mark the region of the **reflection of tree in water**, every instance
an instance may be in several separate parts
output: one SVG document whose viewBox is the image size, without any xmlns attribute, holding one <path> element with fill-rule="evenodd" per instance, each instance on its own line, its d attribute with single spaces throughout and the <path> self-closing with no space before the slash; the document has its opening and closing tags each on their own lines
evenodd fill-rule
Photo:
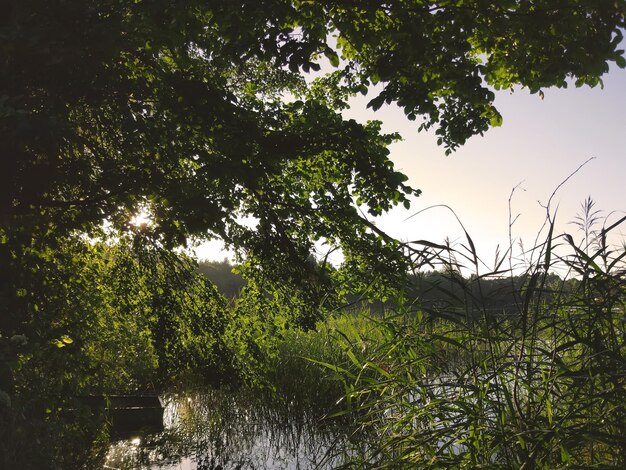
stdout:
<svg viewBox="0 0 626 470">
<path fill-rule="evenodd" d="M 170 397 L 164 416 L 166 429 L 163 433 L 147 436 L 138 445 L 126 440 L 115 444 L 109 449 L 106 465 L 117 469 L 144 468 L 164 469 L 177 468 L 195 468 L 200 470 L 278 468 L 285 469 L 294 468 L 334 467 L 342 462 L 342 456 L 351 447 L 346 431 L 329 423 L 320 422 L 319 417 L 311 410 L 293 414 L 288 405 L 271 404 L 263 403 L 249 392 L 210 391 L 188 395 L 175 395 Z"/>
</svg>

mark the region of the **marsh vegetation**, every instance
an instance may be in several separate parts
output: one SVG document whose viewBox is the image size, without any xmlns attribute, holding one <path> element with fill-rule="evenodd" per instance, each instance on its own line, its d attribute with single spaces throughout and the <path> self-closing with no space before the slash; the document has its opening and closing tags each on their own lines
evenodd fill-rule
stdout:
<svg viewBox="0 0 626 470">
<path fill-rule="evenodd" d="M 90 295 L 91 314 L 75 317 L 69 301 L 63 326 L 74 334 L 50 343 L 46 356 L 23 355 L 20 369 L 25 378 L 36 374 L 39 367 L 64 367 L 64 375 L 37 381 L 29 419 L 3 429 L 6 462 L 21 462 L 33 469 L 49 458 L 61 467 L 76 463 L 95 468 L 174 468 L 182 464 L 197 468 L 458 468 L 623 468 L 626 456 L 626 316 L 625 247 L 606 245 L 609 235 L 624 219 L 602 226 L 592 216 L 590 199 L 583 208 L 578 244 L 571 235 L 555 236 L 549 224 L 546 239 L 525 255 L 525 270 L 501 267 L 481 275 L 468 275 L 459 248 L 434 244 L 413 253 L 413 260 L 427 260 L 431 271 L 416 263 L 403 289 L 383 303 L 368 304 L 353 297 L 351 308 L 333 313 L 325 310 L 314 328 L 302 328 L 303 304 L 299 296 L 270 296 L 253 283 L 244 285 L 239 295 L 226 301 L 188 259 L 178 257 L 172 266 L 146 248 L 121 239 L 114 245 L 95 243 L 67 245 L 62 256 L 72 256 L 72 292 Z M 110 441 L 112 427 L 107 415 L 75 405 L 77 395 L 159 392 L 167 399 L 165 429 L 157 434 L 139 431 L 132 439 Z M 115 321 L 109 302 L 130 302 L 124 321 Z M 153 314 L 164 298 L 171 318 L 166 325 Z M 39 271 L 57 281 L 64 272 L 52 269 Z M 175 295 L 158 289 L 179 282 Z M 478 260 L 470 250 L 463 259 Z M 97 336 L 87 325 L 99 324 Z M 132 273 L 133 283 L 119 281 Z M 47 408 L 36 410 L 45 396 Z M 32 442 L 39 442 L 38 452 L 32 453 Z"/>
</svg>

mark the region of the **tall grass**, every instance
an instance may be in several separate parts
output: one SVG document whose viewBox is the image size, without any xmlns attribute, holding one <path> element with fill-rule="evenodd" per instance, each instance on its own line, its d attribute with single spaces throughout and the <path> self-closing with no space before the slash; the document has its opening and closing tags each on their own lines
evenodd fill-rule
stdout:
<svg viewBox="0 0 626 470">
<path fill-rule="evenodd" d="M 626 216 L 601 228 L 591 200 L 587 200 L 576 222 L 584 237 L 578 244 L 572 235 L 554 235 L 554 218 L 548 214 L 545 238 L 517 259 L 508 252 L 489 273 L 479 273 L 479 259 L 470 236 L 460 248 L 443 245 L 406 246 L 414 260 L 416 272 L 425 265 L 439 264 L 446 280 L 434 287 L 450 300 L 441 308 L 423 307 L 418 301 L 405 307 L 399 315 L 380 321 L 381 341 L 364 355 L 351 340 L 342 342 L 346 354 L 360 371 L 341 369 L 345 383 L 345 399 L 361 427 L 373 431 L 366 455 L 351 464 L 359 468 L 511 468 L 522 469 L 587 468 L 626 468 L 626 247 L 612 247 L 607 243 L 608 235 L 626 220 Z M 514 303 L 500 313 L 490 308 L 490 295 L 484 287 L 488 278 L 500 278 L 504 289 L 507 285 Z M 468 278 L 459 274 L 469 269 L 475 273 Z"/>
<path fill-rule="evenodd" d="M 318 324 L 316 329 L 307 331 L 296 329 L 289 329 L 283 332 L 276 346 L 276 351 L 269 363 L 266 380 L 271 386 L 269 390 L 273 397 L 290 404 L 299 410 L 311 410 L 321 416 L 332 411 L 336 411 L 338 403 L 345 394 L 347 382 L 343 374 L 349 370 L 353 374 L 358 372 L 350 358 L 354 349 L 360 355 L 366 355 L 379 344 L 381 336 L 377 322 L 364 310 L 336 316 Z M 329 367 L 320 367 L 321 363 Z"/>
</svg>

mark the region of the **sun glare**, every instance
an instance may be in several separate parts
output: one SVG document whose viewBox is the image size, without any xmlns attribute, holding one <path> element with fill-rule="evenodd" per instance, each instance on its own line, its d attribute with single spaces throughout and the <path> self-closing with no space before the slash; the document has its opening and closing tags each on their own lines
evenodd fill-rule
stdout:
<svg viewBox="0 0 626 470">
<path fill-rule="evenodd" d="M 145 209 L 140 209 L 130 221 L 130 224 L 137 227 L 148 226 L 152 225 L 153 222 L 150 213 Z"/>
</svg>

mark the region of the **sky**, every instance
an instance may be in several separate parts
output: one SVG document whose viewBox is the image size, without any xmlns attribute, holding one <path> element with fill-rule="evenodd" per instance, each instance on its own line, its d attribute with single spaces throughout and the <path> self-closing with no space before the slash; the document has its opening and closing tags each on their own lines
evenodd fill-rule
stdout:
<svg viewBox="0 0 626 470">
<path fill-rule="evenodd" d="M 571 222 L 580 211 L 582 202 L 590 195 L 596 207 L 613 222 L 626 212 L 626 71 L 615 67 L 603 78 L 604 88 L 577 88 L 572 85 L 566 89 L 544 89 L 544 98 L 522 89 L 497 92 L 495 103 L 503 117 L 503 124 L 469 140 L 464 146 L 449 156 L 445 156 L 445 148 L 437 146 L 434 131 L 417 133 L 417 124 L 406 119 L 396 106 L 386 106 L 376 112 L 366 109 L 367 97 L 355 99 L 344 115 L 362 122 L 372 119 L 382 120 L 384 132 L 400 132 L 404 140 L 390 146 L 390 156 L 396 167 L 409 177 L 409 184 L 422 190 L 422 195 L 414 200 L 410 210 L 395 210 L 375 222 L 390 235 L 406 241 L 423 239 L 440 244 L 447 238 L 452 242 L 464 242 L 464 233 L 453 212 L 441 207 L 423 210 L 432 206 L 446 205 L 452 208 L 475 243 L 479 256 L 488 266 L 493 264 L 496 247 L 509 247 L 509 200 L 512 190 L 516 188 L 511 199 L 511 213 L 516 220 L 511 230 L 516 247 L 520 239 L 527 247 L 532 245 L 546 218 L 545 205 L 557 187 L 582 164 L 593 158 L 557 190 L 551 203 L 552 213 L 556 208 L 556 233 L 568 232 L 576 238 L 579 233 Z M 229 254 L 221 251 L 215 242 L 196 248 L 197 257 L 207 259 L 222 259 Z M 613 242 L 621 243 L 626 233 L 626 224 L 615 235 Z"/>
</svg>

